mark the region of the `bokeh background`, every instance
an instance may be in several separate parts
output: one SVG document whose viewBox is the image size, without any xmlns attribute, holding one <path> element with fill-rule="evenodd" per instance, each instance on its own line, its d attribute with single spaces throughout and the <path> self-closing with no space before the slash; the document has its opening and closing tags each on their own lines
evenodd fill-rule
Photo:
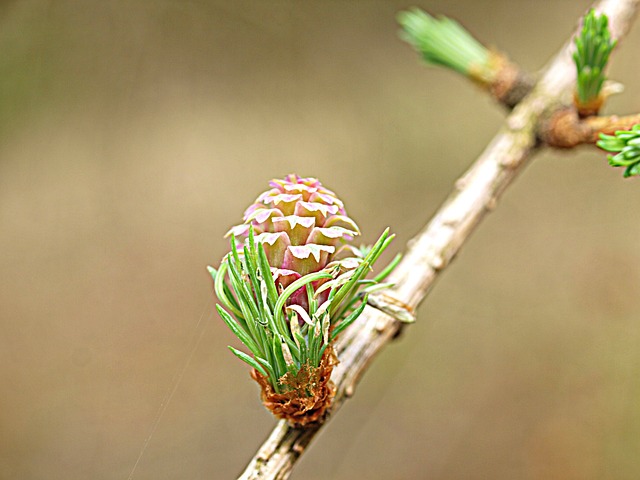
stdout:
<svg viewBox="0 0 640 480">
<path fill-rule="evenodd" d="M 461 175 L 497 131 L 505 113 L 469 83 L 449 72 L 425 67 L 397 36 L 396 11 L 411 5 L 401 1 L 140 1 L 4 0 L 0 10 L 0 479 L 129 479 L 218 479 L 235 478 L 274 425 L 245 366 L 225 348 L 238 343 L 214 314 L 212 288 L 204 266 L 217 263 L 228 247 L 222 236 L 272 178 L 292 172 L 316 176 L 341 195 L 370 243 L 388 225 L 397 233 L 396 252 L 423 227 Z M 640 213 L 640 183 L 607 166 L 604 154 L 588 148 L 566 153 L 550 152 L 538 155 L 472 237 L 420 309 L 418 323 L 384 351 L 362 381 L 356 394 L 306 453 L 293 475 L 299 479 L 633 479 L 640 470 Z M 568 37 L 589 1 L 424 1 L 419 6 L 458 19 L 487 44 L 498 46 L 528 70 L 538 70 Z M 611 77 L 626 83 L 628 91 L 609 102 L 607 112 L 627 113 L 640 111 L 637 52 L 640 34 L 637 27 L 615 54 Z"/>
</svg>

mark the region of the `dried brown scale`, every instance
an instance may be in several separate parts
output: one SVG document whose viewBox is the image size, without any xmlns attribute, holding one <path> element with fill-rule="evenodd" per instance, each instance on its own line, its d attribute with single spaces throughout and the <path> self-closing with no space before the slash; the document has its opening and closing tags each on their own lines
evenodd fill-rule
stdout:
<svg viewBox="0 0 640 480">
<path fill-rule="evenodd" d="M 261 387 L 261 397 L 264 405 L 277 417 L 285 420 L 294 427 L 304 427 L 323 420 L 328 407 L 330 406 L 336 391 L 335 385 L 330 379 L 334 367 L 338 362 L 331 345 L 329 345 L 323 355 L 319 367 L 315 368 L 304 364 L 296 375 L 288 373 L 281 378 L 279 383 L 290 390 L 277 394 L 267 378 L 254 369 L 250 372 L 252 377 Z"/>
<path fill-rule="evenodd" d="M 507 58 L 500 54 L 494 52 L 491 62 L 495 64 L 495 76 L 489 86 L 489 90 L 492 96 L 498 101 L 510 109 L 515 107 L 532 90 L 534 83 L 532 78 L 515 64 L 510 62 Z"/>
<path fill-rule="evenodd" d="M 584 118 L 591 117 L 597 115 L 601 108 L 604 102 L 605 98 L 601 95 L 590 101 L 582 104 L 574 92 L 574 104 L 575 104 L 580 118 Z"/>
</svg>

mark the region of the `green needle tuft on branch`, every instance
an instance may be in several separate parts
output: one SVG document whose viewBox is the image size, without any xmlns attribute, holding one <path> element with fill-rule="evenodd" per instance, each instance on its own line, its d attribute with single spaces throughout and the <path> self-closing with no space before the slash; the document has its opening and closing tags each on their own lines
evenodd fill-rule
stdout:
<svg viewBox="0 0 640 480">
<path fill-rule="evenodd" d="M 473 38 L 470 33 L 454 20 L 441 15 L 436 19 L 420 9 L 415 8 L 409 11 L 403 11 L 398 14 L 397 19 L 404 30 L 400 33 L 401 38 L 411 44 L 422 56 L 427 63 L 447 67 L 483 83 L 490 83 L 495 75 L 491 63 L 490 51 Z"/>
<path fill-rule="evenodd" d="M 640 175 L 640 124 L 636 124 L 629 130 L 624 130 L 616 131 L 614 135 L 600 134 L 600 139 L 596 145 L 607 152 L 618 153 L 615 155 L 608 155 L 608 160 L 610 165 L 616 167 L 625 167 L 624 177 L 636 176 Z"/>
<path fill-rule="evenodd" d="M 605 70 L 611 52 L 616 45 L 616 41 L 611 39 L 607 16 L 603 14 L 598 17 L 592 8 L 584 18 L 583 27 L 579 35 L 575 37 L 575 43 L 576 49 L 573 55 L 577 73 L 577 82 L 575 96 L 576 105 L 580 114 L 586 116 L 597 114 L 604 100 L 601 94 L 602 88 L 606 79 Z"/>
<path fill-rule="evenodd" d="M 487 49 L 456 21 L 443 16 L 436 18 L 417 8 L 411 10 L 400 12 L 396 18 L 403 29 L 400 33 L 401 38 L 411 44 L 428 64 L 444 66 L 465 76 L 487 90 L 499 102 L 509 108 L 513 108 L 532 90 L 533 79 L 499 52 Z"/>
</svg>

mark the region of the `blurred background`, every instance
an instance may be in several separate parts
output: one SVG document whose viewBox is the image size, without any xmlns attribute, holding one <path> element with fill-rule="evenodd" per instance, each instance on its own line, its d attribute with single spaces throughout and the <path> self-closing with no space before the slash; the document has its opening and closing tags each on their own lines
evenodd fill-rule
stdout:
<svg viewBox="0 0 640 480">
<path fill-rule="evenodd" d="M 257 385 L 249 379 L 248 369 L 225 348 L 238 343 L 216 315 L 207 264 L 216 265 L 229 246 L 223 235 L 271 179 L 293 172 L 318 178 L 340 195 L 370 243 L 388 225 L 397 235 L 394 253 L 420 230 L 500 126 L 505 112 L 472 85 L 450 72 L 425 67 L 397 35 L 396 12 L 411 5 L 400 1 L 86 1 L 4 0 L 0 5 L 0 240 L 0 479 L 127 479 L 135 467 L 132 479 L 235 479 L 276 422 L 260 404 Z M 474 234 L 419 311 L 418 322 L 379 356 L 353 397 L 315 441 L 294 472 L 297 479 L 632 479 L 640 469 L 640 316 L 639 183 L 607 165 L 604 154 L 587 148 L 538 155 Z M 538 70 L 569 36 L 589 1 L 424 1 L 420 7 L 457 18 L 487 45 L 496 45 L 527 70 Z M 627 92 L 609 101 L 606 112 L 627 113 L 640 111 L 637 52 L 640 32 L 637 27 L 614 54 L 612 77 L 627 84 Z"/>
</svg>

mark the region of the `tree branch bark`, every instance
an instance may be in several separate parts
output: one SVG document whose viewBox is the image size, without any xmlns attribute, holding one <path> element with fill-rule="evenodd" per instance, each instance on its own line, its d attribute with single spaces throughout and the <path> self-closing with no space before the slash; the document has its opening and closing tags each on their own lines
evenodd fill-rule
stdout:
<svg viewBox="0 0 640 480">
<path fill-rule="evenodd" d="M 456 182 L 454 190 L 425 229 L 409 242 L 406 254 L 388 281 L 396 283 L 390 294 L 412 308 L 416 308 L 430 290 L 441 271 L 447 267 L 471 233 L 486 214 L 495 208 L 502 193 L 525 167 L 531 155 L 539 149 L 538 130 L 540 121 L 570 102 L 575 78 L 575 68 L 570 56 L 571 42 L 567 43 L 546 68 L 534 89 L 509 115 L 504 126 L 468 171 Z M 338 388 L 324 424 L 301 429 L 288 426 L 285 421 L 280 421 L 239 478 L 244 480 L 255 479 L 286 479 L 298 459 L 323 425 L 329 422 L 347 398 L 352 396 L 359 379 L 380 350 L 397 334 L 401 326 L 395 319 L 369 306 L 358 320 L 344 332 L 337 345 L 340 363 L 334 371 L 333 380 Z M 627 32 L 637 11 L 640 0 L 603 0 L 594 5 L 597 11 L 608 15 L 613 38 L 620 38 Z"/>
</svg>

